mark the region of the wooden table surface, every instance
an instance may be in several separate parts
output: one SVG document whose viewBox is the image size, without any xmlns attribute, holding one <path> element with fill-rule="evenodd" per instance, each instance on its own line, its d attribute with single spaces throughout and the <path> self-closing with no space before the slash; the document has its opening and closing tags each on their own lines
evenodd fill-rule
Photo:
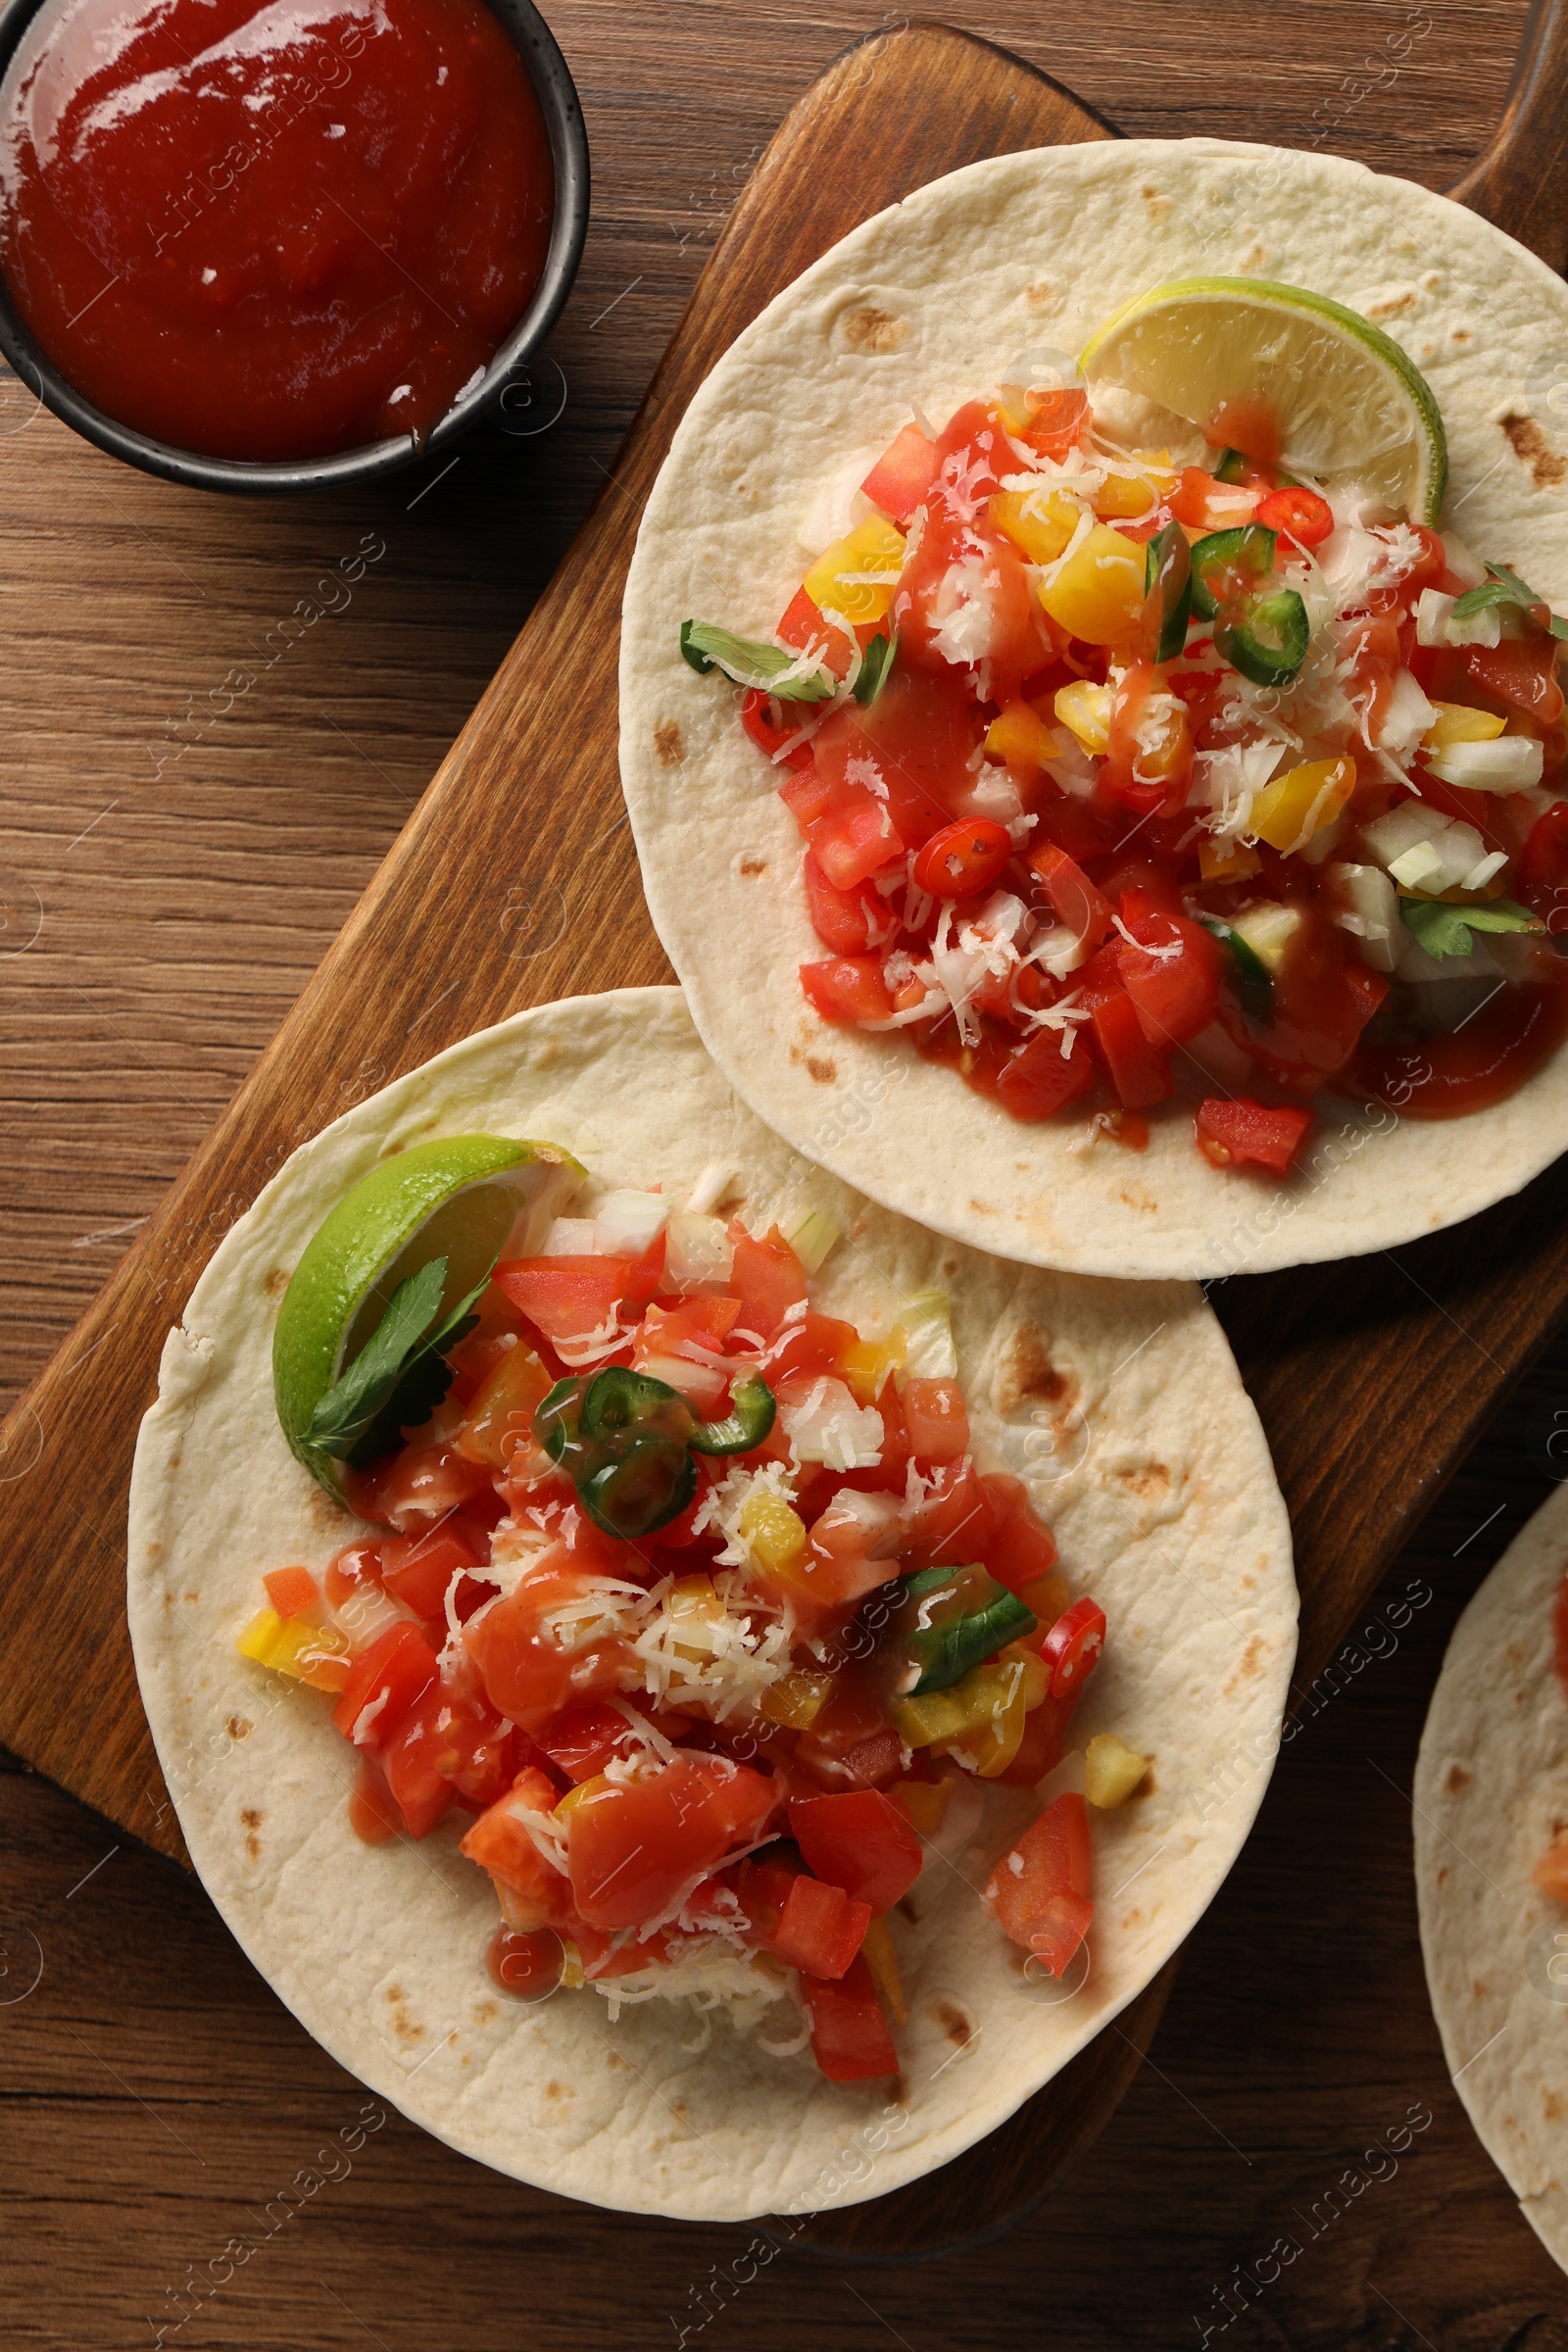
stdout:
<svg viewBox="0 0 1568 2352">
<path fill-rule="evenodd" d="M 1256 1836 L 1192 1948 L 1150 2062 L 1099 2148 L 1046 2209 L 990 2251 L 910 2273 L 749 2254 L 752 2233 L 625 2220 L 612 2266 L 602 2221 L 492 2178 L 365 2101 L 247 1970 L 196 1886 L 36 1780 L 0 1777 L 0 2172 L 7 2197 L 0 2344 L 285 2346 L 479 2347 L 823 2342 L 1164 2347 L 1192 2341 L 1553 2352 L 1568 2346 L 1568 2294 L 1474 2141 L 1446 2078 L 1420 1974 L 1404 1791 L 1446 1633 L 1479 1574 L 1545 1490 L 1542 1432 L 1568 1393 L 1567 1347 L 1509 1409 L 1385 1588 L 1426 1594 L 1399 1635 L 1381 1616 L 1285 1753 Z M 892 19 L 868 4 L 735 6 L 571 0 L 547 11 L 579 83 L 595 158 L 595 220 L 580 281 L 518 426 L 368 497 L 268 511 L 235 502 L 226 563 L 194 557 L 193 497 L 116 468 L 10 390 L 0 407 L 0 702 L 8 759 L 0 820 L 0 1217 L 4 1217 L 2 1403 L 38 1369 L 260 1051 L 359 894 L 561 555 L 599 483 L 733 196 L 785 109 L 843 43 Z M 1132 134 L 1205 132 L 1327 147 L 1441 187 L 1461 172 L 1499 116 L 1525 0 L 1260 9 L 1224 0 L 1156 12 L 1120 0 L 1078 11 L 955 3 L 947 18 L 1033 59 Z M 30 461 L 45 439 L 72 459 L 65 505 Z M 1277 2280 L 1218 2298 L 1287 2239 Z M 1420 2127 L 1398 2164 L 1366 2151 L 1409 2118 Z M 320 617 L 280 635 L 274 626 L 314 593 Z"/>
</svg>

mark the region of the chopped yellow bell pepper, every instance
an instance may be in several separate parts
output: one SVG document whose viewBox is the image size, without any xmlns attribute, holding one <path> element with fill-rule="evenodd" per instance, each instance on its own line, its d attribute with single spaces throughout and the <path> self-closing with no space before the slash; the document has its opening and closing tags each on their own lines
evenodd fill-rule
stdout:
<svg viewBox="0 0 1568 2352">
<path fill-rule="evenodd" d="M 1199 851 L 1200 875 L 1204 882 L 1240 882 L 1259 873 L 1261 862 L 1254 849 L 1236 841 L 1221 841 L 1210 838 L 1200 842 Z"/>
<path fill-rule="evenodd" d="M 846 1349 L 842 1360 L 844 1377 L 862 1406 L 873 1404 L 890 1375 L 903 1364 L 904 1351 L 887 1345 L 861 1340 Z"/>
<path fill-rule="evenodd" d="M 763 1691 L 760 1704 L 760 1711 L 767 1720 L 791 1729 L 808 1730 L 814 1721 L 833 1688 L 834 1677 L 831 1672 L 790 1668 Z"/>
<path fill-rule="evenodd" d="M 952 1781 L 944 1779 L 935 1782 L 906 1781 L 897 1784 L 890 1792 L 906 1813 L 913 1827 L 923 1838 L 936 1835 L 945 1816 L 952 1789 Z"/>
<path fill-rule="evenodd" d="M 824 552 L 807 574 L 803 587 L 821 611 L 831 611 L 858 624 L 881 620 L 891 607 L 905 557 L 905 537 L 887 517 L 879 514 L 865 520 Z"/>
<path fill-rule="evenodd" d="M 1435 721 L 1422 738 L 1422 750 L 1439 751 L 1456 743 L 1493 740 L 1504 732 L 1505 720 L 1501 715 L 1465 706 L 1435 702 L 1432 706 L 1438 714 Z"/>
<path fill-rule="evenodd" d="M 554 1808 L 554 1813 L 557 1818 L 569 1820 L 571 1813 L 582 1804 L 600 1795 L 614 1786 L 604 1773 L 599 1773 L 566 1791 Z"/>
<path fill-rule="evenodd" d="M 283 1621 L 270 1606 L 265 1607 L 248 1623 L 235 1643 L 239 1652 L 271 1669 L 324 1690 L 340 1691 L 347 1682 L 351 1651 L 349 1637 L 334 1627 L 315 1627 L 299 1616 Z"/>
<path fill-rule="evenodd" d="M 1253 800 L 1248 830 L 1283 854 L 1299 850 L 1313 834 L 1334 820 L 1349 799 L 1356 781 L 1355 763 L 1348 757 L 1304 762 L 1263 788 Z"/>
<path fill-rule="evenodd" d="M 1080 679 L 1056 690 L 1054 702 L 1055 714 L 1090 756 L 1103 756 L 1107 749 L 1112 701 L 1112 688 L 1087 679 Z"/>
<path fill-rule="evenodd" d="M 1086 1794 L 1089 1802 L 1101 1809 L 1111 1809 L 1125 1802 L 1145 1780 L 1152 1759 L 1131 1749 L 1116 1734 L 1108 1733 L 1092 1737 L 1085 1751 L 1086 1771 Z"/>
<path fill-rule="evenodd" d="M 1058 756 L 1062 747 L 1059 736 L 1044 722 L 1039 711 L 1030 704 L 1018 700 L 1006 706 L 986 731 L 985 750 L 990 756 L 1026 770 L 1036 770 L 1048 760 Z"/>
<path fill-rule="evenodd" d="M 1145 601 L 1146 548 L 1103 523 L 1097 522 L 1040 596 L 1048 615 L 1076 639 L 1101 646 L 1116 643 L 1129 636 L 1140 618 Z"/>
<path fill-rule="evenodd" d="M 917 1747 L 959 1737 L 969 1726 L 968 1712 L 960 1696 L 961 1685 L 920 1695 L 894 1699 L 890 1709 L 894 1725 L 909 1747 Z"/>
<path fill-rule="evenodd" d="M 1023 492 L 999 492 L 988 499 L 986 512 L 999 529 L 1032 564 L 1045 564 L 1061 556 L 1071 539 L 1082 511 L 1076 500 L 1066 492 L 1040 489 Z"/>
<path fill-rule="evenodd" d="M 885 1915 L 877 1914 L 870 1921 L 860 1946 L 875 1985 L 895 2023 L 906 2023 L 906 2013 L 895 1950 Z"/>
<path fill-rule="evenodd" d="M 1022 1740 L 1026 1712 L 1046 1695 L 1050 1677 L 1039 1655 L 1013 1642 L 974 1668 L 951 1689 L 898 1701 L 893 1712 L 897 1728 L 911 1746 L 940 1742 L 952 1749 L 961 1749 L 981 1779 L 997 1777 L 1010 1763 Z"/>
<path fill-rule="evenodd" d="M 1070 1605 L 1071 1592 L 1067 1577 L 1060 1568 L 1054 1568 L 1021 1590 L 1018 1596 L 1037 1618 L 1042 1629 L 1050 1629 Z"/>
<path fill-rule="evenodd" d="M 571 1939 L 564 1942 L 562 1972 L 560 1983 L 562 1987 L 567 1989 L 579 1989 L 586 1984 L 586 1979 L 579 1947 Z"/>
<path fill-rule="evenodd" d="M 766 1573 L 785 1574 L 804 1555 L 808 1532 L 802 1519 L 781 1496 L 760 1488 L 748 1496 L 739 1516 L 738 1528 L 757 1565 Z"/>
</svg>

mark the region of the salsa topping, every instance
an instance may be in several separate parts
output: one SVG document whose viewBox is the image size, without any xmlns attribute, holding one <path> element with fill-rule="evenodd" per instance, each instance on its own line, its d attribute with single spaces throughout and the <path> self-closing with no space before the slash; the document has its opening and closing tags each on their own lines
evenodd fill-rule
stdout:
<svg viewBox="0 0 1568 2352">
<path fill-rule="evenodd" d="M 415 1346 L 443 1348 L 419 1411 L 373 1452 L 346 1451 L 343 1488 L 368 1528 L 318 1572 L 294 1563 L 272 1570 L 238 1645 L 248 1657 L 324 1692 L 359 1764 L 350 1818 L 368 1841 L 426 1837 L 452 1813 L 466 1819 L 461 1851 L 493 1878 L 502 1921 L 485 1960 L 495 1983 L 528 2000 L 588 1983 L 616 2003 L 666 1994 L 729 1999 L 746 2018 L 793 1991 L 818 2065 L 835 2082 L 895 2074 L 902 2015 L 896 1912 L 949 1817 L 972 1827 L 986 1783 L 1032 1789 L 1061 1762 L 1069 1724 L 1107 1635 L 1103 1611 L 1072 1587 L 1021 1480 L 976 1459 L 946 1296 L 922 1293 L 858 1325 L 813 1303 L 813 1281 L 840 1237 L 821 1212 L 759 1231 L 711 1212 L 725 1177 L 682 1207 L 660 1192 L 609 1192 L 591 1214 L 568 1214 L 567 1155 L 525 1146 L 554 1218 L 435 1326 L 445 1259 L 408 1273 L 331 1392 L 346 1445 Z M 1088 1800 L 1067 1788 L 999 1864 L 986 1896 L 1007 1936 L 1053 1974 L 1069 1966 L 1093 1920 Z M 1126 1801 L 1149 1760 L 1103 1734 L 1087 1780 L 1096 1805 Z"/>
<path fill-rule="evenodd" d="M 1091 1131 L 1147 1135 L 1145 1115 L 1186 1115 L 1212 1164 L 1286 1174 L 1308 1132 L 1319 1093 L 1370 1096 L 1410 1116 L 1451 1116 L 1502 1099 L 1542 1065 L 1568 1029 L 1568 1001 L 1554 945 L 1568 885 L 1564 703 L 1556 662 L 1568 626 L 1528 583 L 1354 482 L 1289 475 L 1266 402 L 1229 399 L 1208 425 L 1203 463 L 1118 442 L 1097 419 L 1085 385 L 1009 384 L 961 406 L 941 429 L 907 423 L 837 513 L 842 531 L 817 557 L 766 644 L 686 621 L 681 650 L 747 688 L 740 714 L 802 836 L 805 902 L 824 954 L 799 967 L 803 996 L 820 1020 L 904 1037 L 1023 1121 L 1090 1114 Z"/>
</svg>

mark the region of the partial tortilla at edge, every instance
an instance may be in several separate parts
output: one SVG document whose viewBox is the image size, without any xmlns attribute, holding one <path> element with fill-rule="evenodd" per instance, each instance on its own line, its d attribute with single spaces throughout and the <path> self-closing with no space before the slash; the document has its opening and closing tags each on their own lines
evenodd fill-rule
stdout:
<svg viewBox="0 0 1568 2352">
<path fill-rule="evenodd" d="M 541 2186 L 611 2207 L 717 2221 L 854 2201 L 924 2174 L 995 2128 L 1129 2002 L 1190 1933 L 1236 1857 L 1268 1781 L 1295 1646 L 1296 1600 L 1287 1519 L 1256 1419 L 1213 1314 L 1191 1287 L 1095 1282 L 1022 1269 L 921 1232 L 799 1159 L 737 1102 L 703 1051 L 673 988 L 582 998 L 521 1014 L 458 1046 L 350 1111 L 294 1154 L 215 1253 L 165 1351 L 158 1398 L 141 1427 L 129 1509 L 129 1614 L 138 1672 L 162 1765 L 198 1871 L 245 1951 L 312 2034 L 383 2098 L 465 2153 Z M 1096 1920 L 1084 1987 L 1034 1986 L 977 1894 L 991 1866 L 1035 1808 L 1031 1796 L 996 1791 L 969 1846 L 928 1864 L 911 1896 L 917 1922 L 892 1921 L 909 2004 L 901 2084 L 830 2085 L 804 2055 L 777 2057 L 722 2017 L 656 2001 L 611 2018 L 602 1997 L 585 1989 L 529 2008 L 496 1992 L 482 1960 L 498 1913 L 488 1879 L 456 1853 L 461 1820 L 418 1842 L 366 1847 L 346 1819 L 352 1758 L 319 1694 L 270 1675 L 233 1650 L 269 1568 L 299 1560 L 319 1571 L 355 1528 L 288 1455 L 270 1404 L 271 1319 L 288 1275 L 329 1206 L 387 1152 L 430 1137 L 479 1128 L 565 1145 L 606 1187 L 662 1185 L 680 1199 L 714 1165 L 735 1172 L 726 1200 L 756 1227 L 819 1207 L 845 1231 L 812 1290 L 823 1307 L 882 1328 L 915 1292 L 947 1288 L 978 1454 L 1028 1479 L 1074 1583 L 1106 1606 L 1110 1639 L 1074 1735 L 1111 1728 L 1154 1758 L 1152 1791 L 1094 1821 Z M 762 2037 L 785 2040 L 799 2024 L 788 2001 L 763 2014 Z"/>
</svg>

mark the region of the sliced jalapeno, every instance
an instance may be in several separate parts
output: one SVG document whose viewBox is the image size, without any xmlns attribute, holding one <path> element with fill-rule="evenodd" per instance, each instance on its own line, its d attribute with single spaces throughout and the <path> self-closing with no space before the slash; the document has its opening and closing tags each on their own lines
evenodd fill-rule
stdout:
<svg viewBox="0 0 1568 2352">
<path fill-rule="evenodd" d="M 534 1433 L 552 1461 L 561 1462 L 568 1446 L 578 1436 L 585 1383 L 579 1378 L 567 1377 L 556 1383 L 535 1410 Z"/>
<path fill-rule="evenodd" d="M 1310 626 L 1304 603 L 1295 589 L 1280 589 L 1258 599 L 1216 621 L 1214 642 L 1222 658 L 1243 676 L 1263 688 L 1287 685 L 1298 673 L 1308 649 Z"/>
<path fill-rule="evenodd" d="M 1173 520 L 1152 536 L 1146 545 L 1146 600 L 1143 618 L 1145 639 L 1152 645 L 1152 658 L 1157 663 L 1173 660 L 1183 651 L 1193 600 L 1193 571 L 1188 542 L 1180 523 Z"/>
<path fill-rule="evenodd" d="M 690 1504 L 697 1487 L 696 1465 L 686 1446 L 673 1437 L 654 1436 L 635 1440 L 577 1484 L 577 1494 L 590 1518 L 609 1535 L 626 1541 L 636 1541 L 673 1520 Z"/>
<path fill-rule="evenodd" d="M 584 1438 L 592 1443 L 625 1434 L 635 1437 L 646 1435 L 669 1436 L 686 1441 L 694 1417 L 685 1400 L 672 1386 L 655 1377 L 623 1366 L 611 1366 L 597 1373 L 588 1384 L 582 1401 L 581 1428 Z"/>
<path fill-rule="evenodd" d="M 776 1401 L 770 1389 L 759 1374 L 747 1374 L 732 1389 L 728 1415 L 721 1421 L 698 1421 L 686 1442 L 696 1450 L 712 1455 L 746 1452 L 762 1443 L 772 1429 L 776 1415 Z"/>
<path fill-rule="evenodd" d="M 1261 525 L 1249 523 L 1206 535 L 1194 544 L 1191 551 L 1193 612 L 1201 619 L 1213 619 L 1226 590 L 1226 573 L 1243 589 L 1267 577 L 1274 565 L 1277 534 Z"/>
</svg>

